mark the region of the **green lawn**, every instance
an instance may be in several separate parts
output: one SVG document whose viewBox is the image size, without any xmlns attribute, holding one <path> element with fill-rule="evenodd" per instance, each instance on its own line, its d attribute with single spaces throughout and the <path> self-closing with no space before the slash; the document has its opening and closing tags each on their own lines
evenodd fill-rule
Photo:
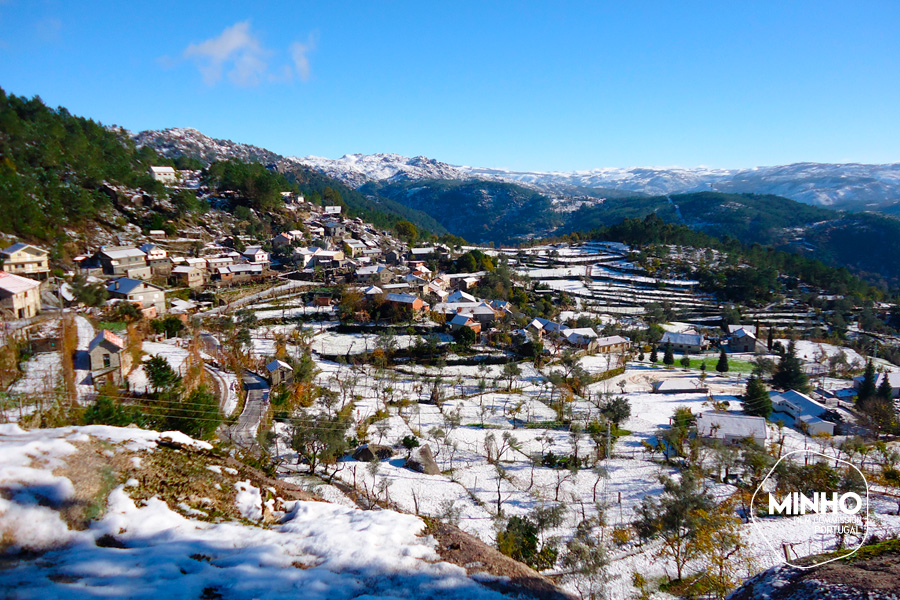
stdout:
<svg viewBox="0 0 900 600">
<path fill-rule="evenodd" d="M 122 321 L 113 321 L 111 322 L 100 322 L 98 326 L 99 329 L 107 329 L 115 333 L 119 333 L 124 332 L 127 328 L 127 324 Z"/>
<path fill-rule="evenodd" d="M 689 369 L 700 370 L 700 366 L 704 361 L 706 364 L 706 370 L 709 375 L 717 374 L 715 367 L 718 362 L 719 356 L 718 354 L 700 358 L 691 357 Z M 747 361 L 738 360 L 729 358 L 729 373 L 750 373 L 754 370 L 754 365 Z M 670 368 L 677 369 L 683 369 L 680 363 L 681 357 L 677 354 L 675 357 L 675 364 Z M 655 364 L 659 367 L 667 367 L 662 362 L 662 356 L 660 356 L 660 361 Z"/>
</svg>

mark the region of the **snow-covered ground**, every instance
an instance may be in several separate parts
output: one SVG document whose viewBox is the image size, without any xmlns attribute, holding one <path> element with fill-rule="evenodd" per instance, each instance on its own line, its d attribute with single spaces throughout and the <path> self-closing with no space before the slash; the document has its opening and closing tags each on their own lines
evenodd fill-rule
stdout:
<svg viewBox="0 0 900 600">
<path fill-rule="evenodd" d="M 38 353 L 24 364 L 24 375 L 8 389 L 11 394 L 25 397 L 37 395 L 50 396 L 63 387 L 62 358 L 59 352 Z M 89 345 L 95 334 L 94 329 L 89 320 L 81 315 L 76 315 L 77 343 L 74 364 L 76 391 L 78 398 L 83 401 L 92 398 L 95 392 L 91 379 L 89 358 L 87 352 Z M 46 328 L 50 327 L 54 332 L 58 332 L 58 321 L 50 321 L 45 324 L 44 334 L 52 334 Z"/>
<path fill-rule="evenodd" d="M 629 366 L 623 375 L 590 386 L 591 396 L 607 393 L 626 396 L 631 406 L 631 416 L 621 426 L 632 433 L 620 438 L 614 448 L 614 457 L 600 462 L 603 473 L 585 467 L 576 473 L 542 466 L 533 459 L 545 454 L 591 456 L 596 448 L 585 434 L 574 436 L 567 431 L 540 426 L 557 418 L 551 403 L 551 390 L 541 374 L 525 362 L 520 365 L 523 371 L 508 393 L 498 366 L 430 368 L 412 365 L 379 374 L 371 368 L 318 361 L 320 383 L 350 398 L 358 397 L 353 418 L 360 423 L 390 402 L 427 399 L 436 376 L 441 375 L 442 406 L 423 403 L 402 408 L 390 407 L 391 417 L 368 427 L 369 442 L 395 446 L 395 456 L 377 467 L 347 459 L 336 476 L 366 494 L 393 503 L 404 510 L 444 518 L 455 512 L 461 528 L 492 544 L 496 539 L 498 507 L 505 517 L 526 515 L 540 505 L 563 503 L 568 509 L 563 525 L 546 533 L 567 539 L 580 521 L 597 513 L 597 503 L 603 506 L 608 527 L 631 524 L 642 498 L 662 493 L 659 476 L 677 473 L 647 451 L 643 442 L 653 442 L 656 431 L 667 426 L 676 407 L 689 407 L 694 414 L 713 409 L 712 402 L 728 402 L 730 410 L 740 412 L 739 397 L 747 381 L 741 375 L 710 375 L 706 380 L 713 398 L 701 393 L 666 395 L 650 393 L 653 381 L 698 376 L 700 372 L 657 368 L 639 364 Z M 610 597 L 626 598 L 635 592 L 630 585 L 631 573 L 637 570 L 646 576 L 665 576 L 672 566 L 654 556 L 655 543 L 641 548 L 633 542 L 612 550 Z M 400 440 L 411 434 L 430 447 L 443 474 L 426 476 L 403 467 L 407 451 L 400 448 Z M 815 528 L 811 520 L 792 520 L 765 523 L 769 538 L 791 540 Z M 900 531 L 900 517 L 887 513 L 897 507 L 891 502 L 873 502 L 872 526 L 881 532 Z M 784 450 L 822 447 L 820 443 L 789 427 L 779 431 L 775 424 L 770 425 L 770 442 L 784 435 Z M 761 569 L 776 561 L 750 522 L 741 527 Z M 303 471 L 289 447 L 290 427 L 278 424 L 279 446 L 292 474 Z M 596 405 L 577 399 L 567 407 L 582 422 L 598 416 Z M 721 500 L 738 490 L 734 486 L 709 483 L 711 492 Z M 605 370 L 605 357 L 586 357 L 582 362 L 590 372 Z M 487 455 L 500 452 L 499 460 L 489 461 Z M 483 393 L 478 385 L 482 377 L 487 385 Z M 515 438 L 504 443 L 505 434 Z"/>
<path fill-rule="evenodd" d="M 147 599 L 170 598 L 247 598 L 369 599 L 422 598 L 497 599 L 505 597 L 482 586 L 461 567 L 440 561 L 432 537 L 421 535 L 425 523 L 416 517 L 387 510 L 369 511 L 324 502 L 288 501 L 275 513 L 279 518 L 273 525 L 253 525 L 263 510 L 262 492 L 248 481 L 237 483 L 236 506 L 247 521 L 206 522 L 193 518 L 199 511 L 183 505 L 178 512 L 157 497 L 136 504 L 128 490 L 139 483 L 133 479 L 113 488 L 107 499 L 105 514 L 84 531 L 70 529 L 61 512 L 74 494 L 73 482 L 63 474 L 67 459 L 77 451 L 76 444 L 94 437 L 112 444 L 111 454 L 126 448 L 152 450 L 163 434 L 130 429 L 91 427 L 25 431 L 14 425 L 0 425 L 0 485 L 9 493 L 0 498 L 0 532 L 7 552 L 23 550 L 40 551 L 39 558 L 26 554 L 0 571 L 0 586 L 6 598 L 25 599 L 121 597 Z M 192 443 L 186 436 L 169 434 L 183 443 Z"/>
<path fill-rule="evenodd" d="M 51 396 L 62 384 L 62 371 L 61 356 L 59 352 L 48 352 L 36 354 L 24 364 L 24 374 L 10 387 L 9 392 L 14 395 L 27 397 L 33 395 Z"/>
<path fill-rule="evenodd" d="M 178 345 L 178 339 L 172 339 L 165 342 L 143 342 L 142 349 L 145 354 L 145 359 L 151 356 L 162 356 L 179 375 L 184 376 L 187 368 L 185 364 L 188 360 L 190 353 L 189 349 Z M 145 393 L 151 390 L 143 365 L 136 365 L 128 375 L 128 381 L 131 389 L 138 393 Z M 212 358 L 204 353 L 200 354 L 206 361 Z"/>
</svg>

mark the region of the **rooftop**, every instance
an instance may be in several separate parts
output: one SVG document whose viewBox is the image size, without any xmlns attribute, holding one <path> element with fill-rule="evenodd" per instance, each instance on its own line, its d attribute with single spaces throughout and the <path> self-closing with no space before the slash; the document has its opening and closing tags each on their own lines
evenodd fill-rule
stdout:
<svg viewBox="0 0 900 600">
<path fill-rule="evenodd" d="M 17 294 L 25 292 L 40 286 L 40 282 L 13 274 L 2 271 L 0 271 L 0 289 L 11 294 Z"/>
<path fill-rule="evenodd" d="M 761 417 L 721 412 L 705 412 L 697 416 L 697 431 L 699 436 L 719 438 L 750 438 L 763 439 L 767 438 L 766 420 Z"/>
<path fill-rule="evenodd" d="M 99 332 L 89 344 L 89 350 L 92 350 L 98 346 L 101 342 L 106 341 L 112 344 L 120 349 L 124 349 L 125 345 L 124 340 L 107 329 L 104 329 Z"/>
</svg>

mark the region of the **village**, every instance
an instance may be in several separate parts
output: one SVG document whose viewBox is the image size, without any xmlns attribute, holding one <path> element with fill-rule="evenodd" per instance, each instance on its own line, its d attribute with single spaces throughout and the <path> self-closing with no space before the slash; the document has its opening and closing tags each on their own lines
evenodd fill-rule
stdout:
<svg viewBox="0 0 900 600">
<path fill-rule="evenodd" d="M 888 537 L 900 533 L 896 484 L 887 476 L 899 461 L 894 442 L 882 443 L 886 422 L 862 409 L 859 399 L 872 384 L 894 412 L 900 391 L 900 368 L 876 353 L 895 339 L 853 324 L 846 345 L 822 340 L 823 314 L 798 296 L 744 309 L 731 321 L 736 306 L 721 301 L 676 272 L 643 268 L 638 250 L 620 242 L 588 241 L 501 248 L 416 242 L 407 231 L 386 231 L 346 214 L 343 206 L 315 204 L 286 191 L 283 206 L 301 226 L 265 238 L 227 231 L 216 237 L 178 236 L 161 229 L 129 233 L 131 242 L 88 248 L 69 265 L 58 264 L 50 250 L 19 241 L 0 250 L 0 309 L 4 358 L 0 386 L 0 422 L 65 424 L 63 415 L 111 401 L 113 413 L 134 423 L 180 423 L 194 436 L 206 438 L 333 503 L 382 507 L 447 521 L 502 550 L 516 518 L 533 526 L 541 542 L 531 555 L 518 557 L 551 574 L 564 572 L 556 561 L 582 526 L 599 530 L 610 557 L 603 582 L 612 598 L 627 598 L 686 570 L 705 568 L 700 554 L 679 565 L 638 528 L 646 498 L 662 498 L 666 479 L 692 467 L 705 474 L 703 488 L 718 502 L 737 502 L 747 493 L 759 451 L 777 458 L 794 450 L 812 449 L 834 459 L 857 457 L 870 481 L 869 535 Z M 735 527 L 746 540 L 729 576 L 734 581 L 776 564 L 759 536 L 786 540 L 815 528 L 811 518 L 797 517 L 752 527 L 746 518 Z M 750 380 L 763 381 L 792 359 L 797 362 L 801 389 L 764 386 L 769 408 L 748 411 Z M 191 178 L 169 167 L 152 167 L 151 176 L 168 186 Z M 835 541 L 823 538 L 792 549 L 800 555 L 833 550 Z M 672 246 L 668 256 L 687 261 L 701 250 Z"/>
</svg>

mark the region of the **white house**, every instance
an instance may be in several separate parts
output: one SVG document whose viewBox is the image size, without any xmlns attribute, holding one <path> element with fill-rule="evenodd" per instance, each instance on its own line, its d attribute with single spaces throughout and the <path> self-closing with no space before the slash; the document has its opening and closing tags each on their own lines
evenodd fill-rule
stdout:
<svg viewBox="0 0 900 600">
<path fill-rule="evenodd" d="M 148 262 L 162 260 L 167 257 L 167 251 L 155 244 L 151 243 L 145 243 L 138 248 L 146 254 L 146 259 Z"/>
<path fill-rule="evenodd" d="M 247 247 L 244 252 L 241 253 L 242 257 L 252 264 L 264 264 L 269 262 L 269 255 L 260 247 Z"/>
<path fill-rule="evenodd" d="M 769 392 L 773 407 L 773 412 L 779 412 L 789 415 L 794 418 L 796 427 L 809 435 L 814 435 L 821 433 L 834 434 L 834 423 L 820 418 L 829 409 L 810 397 L 794 390 L 789 390 L 784 392 Z M 775 417 L 770 417 L 775 421 Z"/>
<path fill-rule="evenodd" d="M 881 385 L 885 377 L 887 377 L 891 385 L 893 398 L 897 398 L 900 397 L 900 372 L 891 372 L 887 373 L 878 373 L 876 376 L 876 386 Z M 854 388 L 858 390 L 864 379 L 864 376 L 859 376 L 854 378 Z"/>
<path fill-rule="evenodd" d="M 729 444 L 735 444 L 749 438 L 758 444 L 764 446 L 767 439 L 766 419 L 760 417 L 721 412 L 705 412 L 697 416 L 697 433 L 698 437 L 709 439 L 717 439 Z"/>
<path fill-rule="evenodd" d="M 812 436 L 820 434 L 834 435 L 834 430 L 835 424 L 832 422 L 824 420 L 818 417 L 814 417 L 809 415 L 803 415 L 796 419 L 796 423 L 799 429 L 804 430 L 808 435 Z"/>
<path fill-rule="evenodd" d="M 789 390 L 784 392 L 777 392 L 773 391 L 769 392 L 774 412 L 781 412 L 789 415 L 795 418 L 806 415 L 806 416 L 817 417 L 828 410 L 827 407 L 806 395 L 794 390 Z"/>
<path fill-rule="evenodd" d="M 177 174 L 174 168 L 169 166 L 151 166 L 149 169 L 150 176 L 155 180 L 165 184 L 173 184 L 177 182 Z"/>
</svg>

